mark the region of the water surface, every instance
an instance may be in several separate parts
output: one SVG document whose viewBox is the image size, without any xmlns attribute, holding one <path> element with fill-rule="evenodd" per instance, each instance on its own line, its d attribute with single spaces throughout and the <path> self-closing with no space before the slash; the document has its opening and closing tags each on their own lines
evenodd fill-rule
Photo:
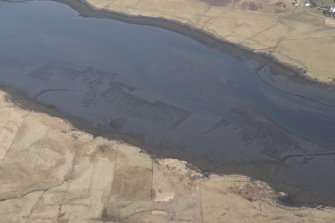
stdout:
<svg viewBox="0 0 335 223">
<path fill-rule="evenodd" d="M 272 183 L 276 189 L 288 192 L 298 200 L 317 200 L 325 197 L 335 202 L 335 156 L 331 155 L 335 150 L 335 87 L 324 87 L 305 81 L 293 81 L 289 76 L 271 72 L 269 67 L 254 60 L 243 56 L 238 59 L 218 50 L 209 48 L 194 40 L 176 33 L 153 27 L 130 24 L 108 19 L 83 18 L 75 11 L 66 5 L 45 1 L 35 1 L 22 3 L 0 2 L 0 84 L 17 87 L 28 96 L 42 103 L 53 106 L 60 111 L 74 115 L 87 121 L 93 126 L 136 137 L 151 146 L 176 148 L 207 160 L 217 165 L 230 166 L 229 172 L 245 173 Z"/>
</svg>

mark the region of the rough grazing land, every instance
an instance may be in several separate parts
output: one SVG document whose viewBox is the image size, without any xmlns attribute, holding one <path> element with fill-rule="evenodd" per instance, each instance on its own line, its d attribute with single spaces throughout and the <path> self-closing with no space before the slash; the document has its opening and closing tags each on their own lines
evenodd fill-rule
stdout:
<svg viewBox="0 0 335 223">
<path fill-rule="evenodd" d="M 190 222 L 220 223 L 225 222 L 309 222 L 314 223 L 323 222 L 327 223 L 335 221 L 335 208 L 292 208 L 280 206 L 273 201 L 276 196 L 264 183 L 241 176 L 222 176 L 212 175 L 205 177 L 201 174 L 188 168 L 185 162 L 169 159 L 154 160 L 139 149 L 126 144 L 97 137 L 75 130 L 64 120 L 40 113 L 33 112 L 20 108 L 8 101 L 5 93 L 0 92 L 0 223 L 7 223 L 40 223 L 131 222 L 150 222 L 154 223 L 175 222 L 183 223 Z"/>
<path fill-rule="evenodd" d="M 259 52 L 264 52 L 272 55 L 282 62 L 306 68 L 308 77 L 324 82 L 332 82 L 335 78 L 335 63 L 332 62 L 335 55 L 335 28 L 329 20 L 325 21 L 324 17 L 320 11 L 303 7 L 303 4 L 295 8 L 290 0 L 185 0 L 86 0 L 92 5 L 100 9 L 107 9 L 132 15 L 139 15 L 153 17 L 161 17 L 187 24 L 211 33 L 230 42 L 239 44 Z"/>
</svg>

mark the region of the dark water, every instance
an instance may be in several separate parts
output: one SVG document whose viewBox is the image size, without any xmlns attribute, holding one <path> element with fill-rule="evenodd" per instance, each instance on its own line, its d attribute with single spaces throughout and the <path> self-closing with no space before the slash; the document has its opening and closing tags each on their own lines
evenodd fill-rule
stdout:
<svg viewBox="0 0 335 223">
<path fill-rule="evenodd" d="M 0 3 L 0 83 L 17 87 L 31 98 L 48 105 L 53 105 L 60 111 L 74 115 L 89 121 L 91 125 L 134 136 L 153 146 L 167 146 L 179 148 L 188 153 L 205 158 L 218 165 L 226 165 L 237 166 L 229 172 L 245 173 L 270 182 L 278 189 L 288 192 L 298 200 L 308 200 L 332 203 L 335 199 L 335 156 L 330 154 L 335 152 L 335 87 L 321 87 L 306 81 L 293 81 L 286 75 L 272 73 L 267 66 L 252 59 L 242 57 L 238 60 L 222 52 L 207 47 L 189 38 L 179 34 L 153 27 L 128 24 L 112 20 L 79 17 L 77 12 L 62 4 L 44 1 L 24 3 Z"/>
</svg>

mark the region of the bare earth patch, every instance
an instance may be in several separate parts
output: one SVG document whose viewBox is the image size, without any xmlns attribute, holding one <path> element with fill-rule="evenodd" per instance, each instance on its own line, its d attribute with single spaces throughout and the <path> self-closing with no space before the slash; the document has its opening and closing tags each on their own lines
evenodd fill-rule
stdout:
<svg viewBox="0 0 335 223">
<path fill-rule="evenodd" d="M 335 27 L 335 19 L 333 18 L 325 18 L 325 24 L 332 27 Z"/>
</svg>

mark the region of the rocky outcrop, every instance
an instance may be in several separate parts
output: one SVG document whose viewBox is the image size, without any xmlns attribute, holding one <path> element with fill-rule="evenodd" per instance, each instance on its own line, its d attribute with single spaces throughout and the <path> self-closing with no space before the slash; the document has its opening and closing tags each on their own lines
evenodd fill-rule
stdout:
<svg viewBox="0 0 335 223">
<path fill-rule="evenodd" d="M 277 195 L 265 184 L 259 181 L 255 181 L 243 176 L 223 176 L 213 175 L 205 176 L 198 172 L 189 168 L 186 162 L 170 159 L 153 159 L 140 149 L 124 143 L 94 136 L 77 130 L 64 120 L 44 114 L 25 110 L 8 101 L 5 92 L 0 92 L 0 223 L 23 222 L 27 223 L 50 222 L 66 223 L 73 222 L 180 222 L 278 222 L 335 222 L 335 208 L 290 208 L 279 205 L 274 200 Z"/>
</svg>

